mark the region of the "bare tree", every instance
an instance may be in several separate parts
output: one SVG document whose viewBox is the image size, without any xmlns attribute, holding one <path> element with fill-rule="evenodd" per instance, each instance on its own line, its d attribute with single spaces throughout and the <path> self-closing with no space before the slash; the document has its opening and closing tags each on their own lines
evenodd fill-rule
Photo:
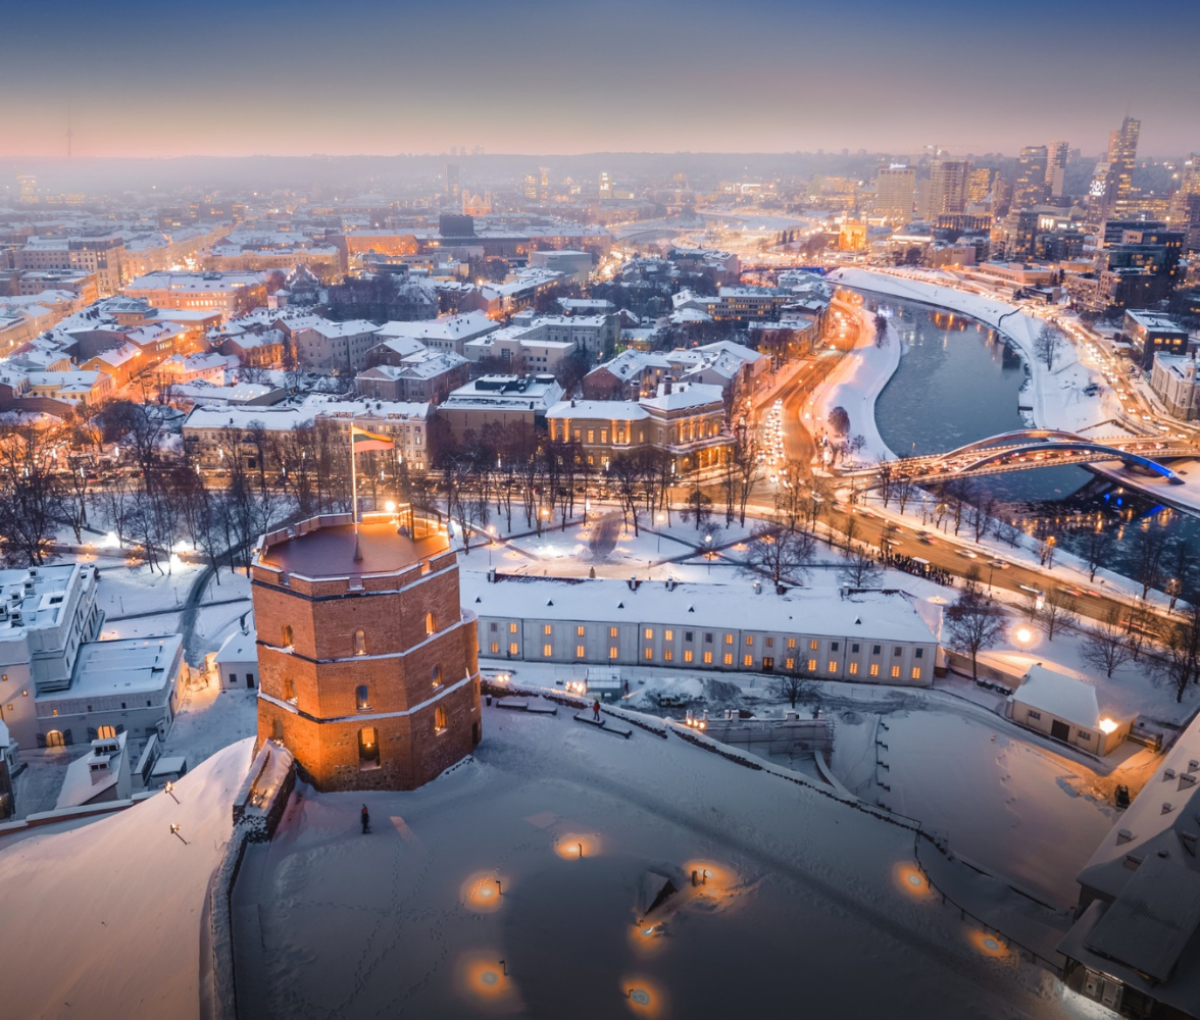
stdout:
<svg viewBox="0 0 1200 1020">
<path fill-rule="evenodd" d="M 1167 532 L 1154 521 L 1144 521 L 1140 529 L 1135 533 L 1131 547 L 1133 558 L 1133 578 L 1142 586 L 1141 599 L 1146 599 L 1149 591 L 1159 583 L 1163 557 L 1166 549 L 1167 539 Z"/>
<path fill-rule="evenodd" d="M 883 571 L 879 564 L 862 547 L 858 547 L 847 552 L 844 563 L 839 571 L 839 579 L 847 588 L 866 588 L 878 586 L 882 579 Z"/>
<path fill-rule="evenodd" d="M 712 500 L 703 490 L 697 482 L 688 490 L 681 515 L 684 521 L 693 523 L 697 531 L 702 530 L 709 521 L 712 515 Z"/>
<path fill-rule="evenodd" d="M 1005 618 L 999 608 L 980 594 L 977 589 L 966 589 L 946 611 L 946 630 L 949 643 L 969 655 L 971 659 L 973 680 L 978 678 L 977 661 L 979 652 L 1001 639 L 1005 631 Z"/>
<path fill-rule="evenodd" d="M 1070 623 L 1075 617 L 1075 604 L 1073 599 L 1065 589 L 1057 587 L 1053 587 L 1046 592 L 1042 607 L 1038 613 L 1039 618 L 1046 627 L 1048 640 L 1052 641 L 1056 627 Z"/>
<path fill-rule="evenodd" d="M 736 479 L 736 494 L 740 526 L 745 526 L 747 504 L 754 486 L 762 478 L 762 470 L 758 458 L 758 448 L 755 440 L 746 436 L 744 430 L 738 434 L 730 449 L 731 467 Z"/>
<path fill-rule="evenodd" d="M 1183 696 L 1189 685 L 1200 682 L 1200 605 L 1188 605 L 1183 612 L 1183 619 L 1171 625 L 1166 634 L 1161 655 L 1152 660 L 1151 670 L 1158 677 L 1169 682 L 1176 694 L 1177 703 L 1181 703 Z"/>
<path fill-rule="evenodd" d="M 1047 371 L 1052 371 L 1061 351 L 1065 347 L 1066 342 L 1061 332 L 1052 323 L 1046 322 L 1041 327 L 1034 340 L 1033 346 L 1035 358 L 1045 364 Z"/>
<path fill-rule="evenodd" d="M 774 681 L 773 692 L 776 697 L 787 700 L 791 708 L 795 709 L 798 703 L 809 699 L 813 691 L 813 681 L 805 671 L 799 669 L 782 674 Z M 802 664 L 804 660 L 798 660 Z"/>
<path fill-rule="evenodd" d="M 1125 636 L 1125 628 L 1119 607 L 1114 605 L 1109 607 L 1104 617 L 1098 625 L 1087 630 L 1082 641 L 1081 653 L 1085 662 L 1094 668 L 1104 670 L 1106 676 L 1111 678 L 1113 671 L 1133 658 L 1133 653 L 1126 643 Z"/>
<path fill-rule="evenodd" d="M 1108 561 L 1112 545 L 1111 535 L 1103 528 L 1102 524 L 1098 524 L 1094 527 L 1090 527 L 1085 534 L 1081 552 L 1089 571 L 1089 581 L 1094 582 L 1096 571 Z"/>
<path fill-rule="evenodd" d="M 810 560 L 816 543 L 813 535 L 806 531 L 794 531 L 776 530 L 763 525 L 756 528 L 747 545 L 747 551 L 742 568 L 743 572 L 768 577 L 777 588 L 787 582 L 799 584 L 807 573 L 806 565 Z"/>
</svg>

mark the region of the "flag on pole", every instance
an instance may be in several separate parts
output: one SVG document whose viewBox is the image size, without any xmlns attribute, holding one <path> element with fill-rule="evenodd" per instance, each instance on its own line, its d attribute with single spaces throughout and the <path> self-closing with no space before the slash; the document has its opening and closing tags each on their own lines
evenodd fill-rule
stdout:
<svg viewBox="0 0 1200 1020">
<path fill-rule="evenodd" d="M 387 436 L 369 431 L 352 424 L 351 431 L 353 453 L 386 450 L 394 449 L 394 440 Z"/>
</svg>

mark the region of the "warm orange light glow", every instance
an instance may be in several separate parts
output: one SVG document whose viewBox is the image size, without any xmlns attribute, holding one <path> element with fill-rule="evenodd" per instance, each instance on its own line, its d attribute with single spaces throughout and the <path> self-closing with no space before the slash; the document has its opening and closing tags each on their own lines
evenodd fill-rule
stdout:
<svg viewBox="0 0 1200 1020">
<path fill-rule="evenodd" d="M 464 958 L 459 965 L 459 984 L 472 998 L 493 1004 L 515 1008 L 519 1006 L 519 998 L 514 982 L 505 972 L 498 953 L 485 954 L 481 951 Z"/>
<path fill-rule="evenodd" d="M 472 875 L 461 885 L 460 898 L 464 905 L 477 912 L 490 913 L 499 910 L 503 902 L 504 882 L 495 872 L 480 872 Z M 497 885 L 498 880 L 501 884 Z"/>
<path fill-rule="evenodd" d="M 601 851 L 598 837 L 594 834 L 582 834 L 570 833 L 558 836 L 554 848 L 556 853 L 564 859 L 573 860 L 595 856 Z"/>
<path fill-rule="evenodd" d="M 630 942 L 634 950 L 640 957 L 647 958 L 658 955 L 665 950 L 667 943 L 662 926 L 643 921 L 630 928 Z"/>
<path fill-rule="evenodd" d="M 1016 632 L 1016 639 L 1023 644 L 1029 643 L 1033 637 L 1033 633 L 1029 627 L 1019 627 Z"/>
<path fill-rule="evenodd" d="M 641 976 L 624 978 L 621 982 L 621 991 L 631 1012 L 640 1017 L 662 1017 L 666 1015 L 667 999 L 664 991 L 658 983 Z"/>
<path fill-rule="evenodd" d="M 741 877 L 737 873 L 727 866 L 709 859 L 694 859 L 684 863 L 683 867 L 688 884 L 682 891 L 688 894 L 698 907 L 708 912 L 728 909 L 737 901 L 743 889 Z M 694 888 L 690 883 L 692 872 L 696 872 L 696 884 Z"/>
<path fill-rule="evenodd" d="M 1118 723 L 1110 718 L 1101 718 L 1098 724 L 1098 728 L 1105 734 L 1109 734 L 1115 731 L 1118 727 Z"/>
<path fill-rule="evenodd" d="M 969 934 L 969 940 L 975 948 L 985 955 L 996 958 L 1004 958 L 1008 956 L 1010 951 L 1006 943 L 998 936 L 987 932 L 972 930 Z"/>
<path fill-rule="evenodd" d="M 909 862 L 902 862 L 893 867 L 893 879 L 900 890 L 911 897 L 918 899 L 932 898 L 935 893 L 924 873 L 916 866 Z"/>
</svg>

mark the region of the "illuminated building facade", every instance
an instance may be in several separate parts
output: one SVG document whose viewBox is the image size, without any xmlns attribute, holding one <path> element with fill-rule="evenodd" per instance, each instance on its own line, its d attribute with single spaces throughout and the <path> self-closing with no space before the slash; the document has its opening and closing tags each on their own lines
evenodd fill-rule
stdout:
<svg viewBox="0 0 1200 1020">
<path fill-rule="evenodd" d="M 321 516 L 265 536 L 254 554 L 252 577 L 260 678 L 257 745 L 276 739 L 292 752 L 302 776 L 320 790 L 415 789 L 471 753 L 481 736 L 476 618 L 460 607 L 459 570 L 448 537 L 437 523 L 416 517 L 407 505 L 392 513 L 368 514 L 356 528 L 349 515 Z"/>
</svg>

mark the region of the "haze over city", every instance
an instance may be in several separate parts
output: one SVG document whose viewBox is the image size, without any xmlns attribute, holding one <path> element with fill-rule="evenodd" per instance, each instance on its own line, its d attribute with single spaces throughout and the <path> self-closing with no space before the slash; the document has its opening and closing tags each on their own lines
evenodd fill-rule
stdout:
<svg viewBox="0 0 1200 1020">
<path fill-rule="evenodd" d="M 1200 1020 L 1200 131 L 1194 86 L 1200 4 L 918 2 L 419 3 L 389 0 L 5 5 L 0 87 L 0 987 L 3 1020 L 355 1020 L 364 1016 L 714 1019 L 811 1015 L 840 1020 Z"/>
<path fill-rule="evenodd" d="M 35 5 L 7 4 L 0 90 L 23 97 L 0 111 L 0 156 L 64 156 L 69 106 L 77 157 L 137 157 L 439 153 L 461 144 L 501 153 L 661 152 L 914 151 L 935 143 L 954 153 L 1014 152 L 1034 139 L 1072 135 L 1087 152 L 1099 151 L 1111 122 L 1132 111 L 1145 121 L 1144 153 L 1177 156 L 1195 125 L 1195 91 L 1180 84 L 1200 33 L 1200 10 L 1186 0 L 1155 4 L 1153 58 L 1116 59 L 1132 10 L 1118 1 L 1045 3 L 1019 0 L 998 10 L 944 0 L 908 5 L 862 0 L 839 4 L 753 0 L 734 8 L 713 2 L 560 4 L 529 0 L 503 5 L 468 0 L 450 5 L 364 0 L 333 6 L 312 0 L 208 3 L 200 7 L 140 2 L 101 4 L 73 0 L 56 6 L 53 39 L 43 39 L 44 12 Z"/>
</svg>

